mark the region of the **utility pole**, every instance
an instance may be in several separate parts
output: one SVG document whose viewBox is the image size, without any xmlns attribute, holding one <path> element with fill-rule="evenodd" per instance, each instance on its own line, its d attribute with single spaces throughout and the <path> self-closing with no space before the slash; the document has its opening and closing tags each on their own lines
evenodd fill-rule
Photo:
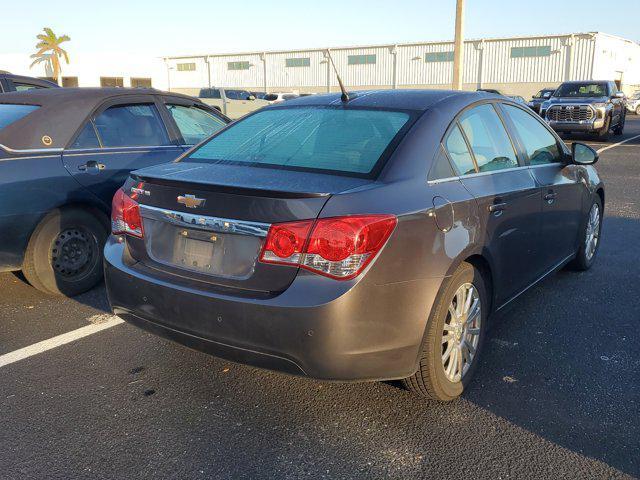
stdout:
<svg viewBox="0 0 640 480">
<path fill-rule="evenodd" d="M 455 90 L 462 90 L 463 84 L 464 47 L 464 6 L 465 0 L 456 0 L 456 15 L 455 28 L 454 51 L 453 81 L 452 88 Z"/>
</svg>

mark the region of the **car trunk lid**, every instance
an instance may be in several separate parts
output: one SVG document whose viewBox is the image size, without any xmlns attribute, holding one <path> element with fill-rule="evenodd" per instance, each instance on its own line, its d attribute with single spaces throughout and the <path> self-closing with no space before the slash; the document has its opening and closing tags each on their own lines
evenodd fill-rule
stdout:
<svg viewBox="0 0 640 480">
<path fill-rule="evenodd" d="M 275 293 L 286 289 L 296 276 L 298 267 L 263 264 L 257 261 L 270 224 L 317 218 L 328 198 L 333 194 L 366 186 L 372 180 L 324 174 L 233 165 L 178 162 L 150 168 L 135 172 L 125 186 L 126 193 L 135 197 L 140 205 L 144 231 L 144 239 L 128 238 L 132 257 L 149 266 L 171 272 L 183 277 L 229 288 Z"/>
</svg>

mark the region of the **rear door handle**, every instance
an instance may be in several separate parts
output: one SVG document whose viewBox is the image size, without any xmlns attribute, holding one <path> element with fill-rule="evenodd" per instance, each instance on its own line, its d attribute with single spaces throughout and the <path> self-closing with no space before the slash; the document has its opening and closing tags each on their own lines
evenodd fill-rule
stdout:
<svg viewBox="0 0 640 480">
<path fill-rule="evenodd" d="M 544 200 L 547 201 L 548 204 L 552 204 L 554 202 L 557 195 L 555 192 L 549 192 L 543 196 Z"/>
<path fill-rule="evenodd" d="M 88 161 L 86 164 L 78 165 L 78 170 L 83 171 L 89 171 L 89 170 L 93 171 L 98 172 L 105 169 L 105 165 L 97 162 L 95 161 Z"/>
<path fill-rule="evenodd" d="M 496 203 L 489 205 L 488 209 L 490 213 L 491 212 L 496 213 L 501 212 L 505 210 L 507 206 L 507 203 L 502 202 L 500 203 Z"/>
</svg>

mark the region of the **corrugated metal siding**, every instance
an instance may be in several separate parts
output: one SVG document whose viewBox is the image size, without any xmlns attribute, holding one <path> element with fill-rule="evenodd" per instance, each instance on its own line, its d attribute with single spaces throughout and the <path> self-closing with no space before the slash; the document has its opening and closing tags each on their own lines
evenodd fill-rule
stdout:
<svg viewBox="0 0 640 480">
<path fill-rule="evenodd" d="M 308 52 L 292 51 L 284 53 L 267 54 L 267 75 L 268 85 L 279 86 L 285 86 L 290 85 L 304 87 L 317 87 L 326 86 L 327 82 L 327 68 L 328 64 L 322 51 Z M 309 58 L 309 67 L 286 67 L 286 60 L 290 58 Z"/>
<path fill-rule="evenodd" d="M 594 78 L 599 79 L 609 79 L 618 80 L 622 71 L 622 80 L 624 85 L 636 85 L 640 84 L 640 45 L 603 34 L 599 34 L 595 46 Z"/>
<path fill-rule="evenodd" d="M 170 88 L 200 88 L 208 86 L 208 78 L 205 60 L 203 57 L 192 57 L 194 58 L 174 59 L 170 59 L 166 62 L 169 69 Z M 176 65 L 180 63 L 196 63 L 196 71 L 178 71 Z"/>
<path fill-rule="evenodd" d="M 331 55 L 345 85 L 346 86 L 368 86 L 391 85 L 393 80 L 393 56 L 391 47 L 380 47 L 376 48 L 362 48 L 340 49 L 331 50 Z M 348 55 L 376 55 L 376 63 L 365 65 L 348 65 Z M 334 74 L 331 78 L 332 85 L 338 85 Z"/>
<path fill-rule="evenodd" d="M 483 81 L 490 83 L 552 82 L 559 82 L 564 80 L 566 60 L 566 49 L 562 44 L 562 38 L 544 38 L 542 39 L 518 39 L 502 41 L 486 41 L 484 45 L 484 70 Z M 515 47 L 533 47 L 536 46 L 551 46 L 551 55 L 544 57 L 511 58 L 511 49 Z"/>
<path fill-rule="evenodd" d="M 634 66 L 628 60 L 626 66 L 620 67 L 620 61 L 603 59 L 600 50 L 616 52 L 624 45 L 626 58 L 639 58 L 640 46 L 614 37 L 598 35 L 597 38 L 603 38 L 601 47 L 596 47 L 596 36 L 591 33 L 551 37 L 475 40 L 465 42 L 463 82 L 466 88 L 482 85 L 558 84 L 568 78 L 577 79 L 592 78 L 614 69 L 628 71 L 628 76 L 640 80 L 637 59 Z M 418 44 L 337 48 L 330 50 L 345 84 L 350 87 L 392 87 L 394 80 L 394 56 L 397 62 L 396 81 L 399 88 L 424 85 L 448 88 L 452 80 L 453 61 L 425 62 L 426 53 L 453 51 L 453 42 L 426 42 Z M 265 54 L 267 86 L 282 89 L 305 89 L 320 91 L 327 86 L 329 65 L 323 49 L 305 51 L 269 52 Z M 212 86 L 263 89 L 265 84 L 263 59 L 259 53 L 210 56 Z M 206 86 L 207 76 L 202 57 L 193 57 L 199 71 L 187 72 L 170 71 L 172 87 L 193 87 Z M 537 47 L 551 47 L 550 56 L 511 58 L 512 47 Z M 348 65 L 348 55 L 376 55 L 376 64 Z M 286 58 L 310 58 L 308 67 L 286 67 Z M 236 61 L 249 61 L 250 70 L 228 70 L 227 63 Z M 329 78 L 332 88 L 338 86 L 335 76 L 330 70 Z M 171 59 L 169 65 L 188 61 Z M 573 62 L 568 58 L 571 51 L 573 55 Z"/>
<path fill-rule="evenodd" d="M 426 62 L 426 53 L 447 52 L 453 51 L 453 42 L 446 43 L 398 46 L 398 82 L 399 86 L 414 85 L 451 85 L 453 72 L 453 62 L 449 61 L 439 62 Z M 478 42 L 466 42 L 464 50 L 464 83 L 475 83 L 477 79 L 479 52 L 475 46 Z"/>
<path fill-rule="evenodd" d="M 211 81 L 213 86 L 222 87 L 241 87 L 254 89 L 264 87 L 264 66 L 259 54 L 250 54 L 248 55 L 233 55 L 209 57 L 211 73 Z M 249 70 L 228 70 L 228 63 L 233 62 L 243 62 L 249 62 Z"/>
<path fill-rule="evenodd" d="M 586 79 L 593 79 L 593 66 L 596 40 L 591 36 L 581 35 L 574 37 L 573 56 L 574 54 L 573 67 L 570 78 L 573 80 Z"/>
</svg>

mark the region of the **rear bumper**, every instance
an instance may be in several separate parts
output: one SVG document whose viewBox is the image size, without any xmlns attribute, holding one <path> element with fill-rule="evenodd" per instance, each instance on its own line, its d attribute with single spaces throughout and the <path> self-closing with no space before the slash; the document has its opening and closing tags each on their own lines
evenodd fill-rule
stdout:
<svg viewBox="0 0 640 480">
<path fill-rule="evenodd" d="M 111 237 L 105 248 L 105 275 L 108 297 L 114 313 L 126 321 L 151 332 L 204 352 L 233 361 L 296 375 L 302 375 L 325 380 L 375 380 L 403 378 L 414 373 L 428 316 L 442 279 L 423 279 L 384 285 L 375 285 L 364 281 L 340 282 L 301 271 L 288 289 L 279 295 L 267 298 L 239 297 L 200 286 L 188 285 L 176 278 L 137 264 L 127 265 L 122 260 L 125 247 Z"/>
</svg>

